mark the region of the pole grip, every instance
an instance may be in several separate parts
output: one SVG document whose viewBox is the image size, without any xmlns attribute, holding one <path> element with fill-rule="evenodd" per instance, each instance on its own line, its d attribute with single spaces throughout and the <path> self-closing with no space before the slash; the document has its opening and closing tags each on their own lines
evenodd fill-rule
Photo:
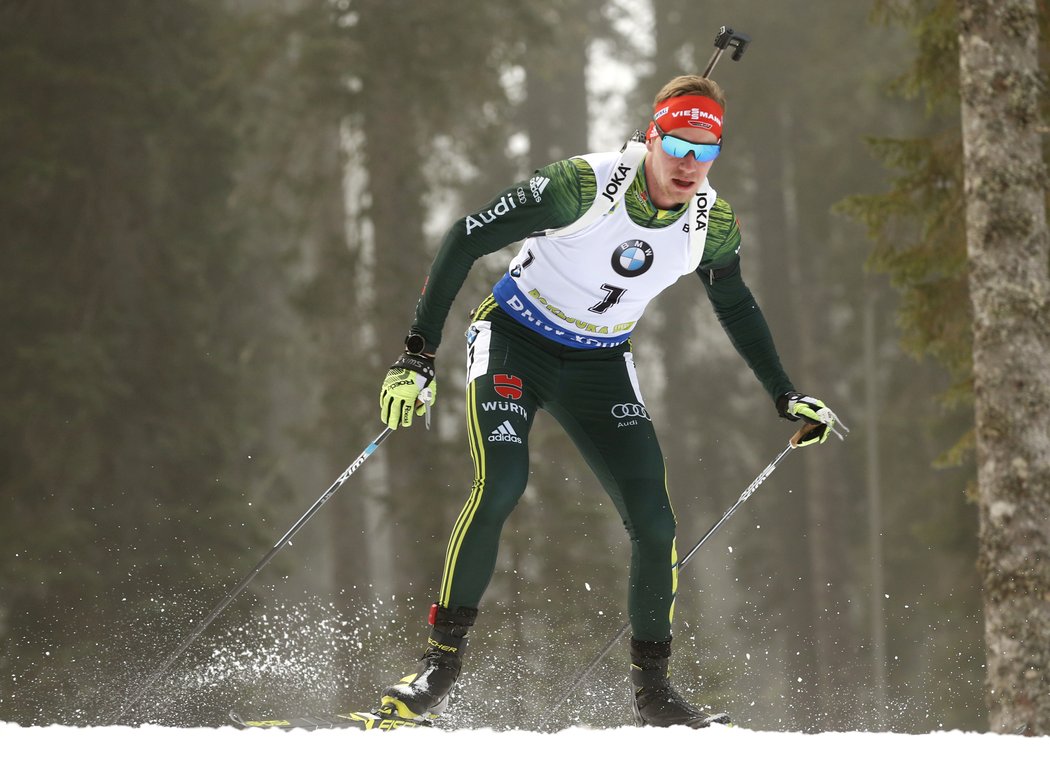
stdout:
<svg viewBox="0 0 1050 760">
<path fill-rule="evenodd" d="M 802 438 L 820 426 L 820 423 L 805 422 L 799 430 L 790 438 L 791 448 L 798 448 Z"/>
</svg>

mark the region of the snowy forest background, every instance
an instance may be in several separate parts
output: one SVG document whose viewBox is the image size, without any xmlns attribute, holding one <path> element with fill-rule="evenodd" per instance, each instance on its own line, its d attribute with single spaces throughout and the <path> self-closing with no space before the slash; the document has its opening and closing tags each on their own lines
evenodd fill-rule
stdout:
<svg viewBox="0 0 1050 760">
<path fill-rule="evenodd" d="M 162 660 L 379 431 L 376 394 L 385 369 L 397 355 L 430 260 L 447 223 L 544 163 L 589 150 L 616 150 L 646 119 L 653 92 L 671 76 L 704 68 L 717 27 L 727 23 L 755 39 L 742 62 L 721 61 L 715 77 L 728 91 L 726 146 L 711 179 L 742 220 L 744 272 L 773 329 L 785 366 L 801 390 L 822 397 L 854 430 L 847 440 L 793 453 L 684 571 L 677 604 L 675 678 L 684 692 L 756 729 L 926 731 L 987 728 L 963 233 L 953 4 L 945 1 L 545 0 L 536 3 L 396 0 L 94 0 L 0 0 L 0 532 L 0 719 L 27 724 L 106 722 L 128 692 Z M 434 429 L 396 433 L 125 720 L 219 726 L 232 704 L 251 712 L 370 708 L 374 694 L 418 654 L 450 529 L 472 474 L 462 424 L 462 326 L 509 258 L 497 253 L 478 263 L 454 307 L 437 362 L 441 386 Z M 533 471 L 527 494 L 506 527 L 497 575 L 482 607 L 454 724 L 537 727 L 578 671 L 623 622 L 628 542 L 614 509 L 559 428 L 541 414 L 532 433 Z M 696 283 L 684 280 L 653 304 L 634 341 L 644 392 L 664 445 L 682 547 L 691 546 L 785 444 L 791 432 L 729 344 Z M 624 648 L 616 650 L 570 704 L 566 721 L 609 727 L 629 722 Z"/>
</svg>

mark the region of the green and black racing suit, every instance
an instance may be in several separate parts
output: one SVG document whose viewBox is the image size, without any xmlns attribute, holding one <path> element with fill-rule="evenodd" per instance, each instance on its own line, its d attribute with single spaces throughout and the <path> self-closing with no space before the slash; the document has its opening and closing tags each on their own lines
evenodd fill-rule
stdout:
<svg viewBox="0 0 1050 760">
<path fill-rule="evenodd" d="M 536 413 L 542 408 L 559 420 L 616 505 L 630 537 L 632 548 L 628 607 L 634 638 L 649 641 L 669 640 L 676 588 L 675 517 L 667 493 L 664 459 L 638 384 L 630 340 L 610 347 L 578 348 L 558 342 L 510 315 L 491 295 L 476 309 L 468 334 L 467 429 L 474 470 L 473 486 L 449 540 L 438 603 L 446 607 L 477 607 L 493 573 L 502 525 L 524 491 L 528 474 L 528 437 Z M 591 164 L 579 157 L 547 165 L 526 181 L 507 189 L 482 209 L 455 222 L 443 240 L 418 303 L 412 331 L 423 335 L 431 351 L 436 350 L 451 306 L 475 259 L 543 231 L 566 227 L 584 214 L 600 190 Z M 768 326 L 740 272 L 740 229 L 730 204 L 719 197 L 709 213 L 706 243 L 696 274 L 732 343 L 773 399 L 794 388 L 780 364 Z M 657 210 L 648 199 L 643 164 L 622 200 L 630 220 L 640 228 L 658 230 L 681 222 L 688 206 L 672 210 Z"/>
</svg>

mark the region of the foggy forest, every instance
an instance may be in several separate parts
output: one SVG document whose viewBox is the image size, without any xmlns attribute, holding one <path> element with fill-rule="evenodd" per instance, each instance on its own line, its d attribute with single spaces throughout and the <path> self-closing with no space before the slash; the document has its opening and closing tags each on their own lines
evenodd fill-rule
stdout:
<svg viewBox="0 0 1050 760">
<path fill-rule="evenodd" d="M 720 25 L 746 31 L 753 41 L 739 62 L 724 56 L 713 76 L 727 91 L 725 143 L 710 179 L 742 224 L 741 265 L 797 389 L 825 400 L 851 429 L 847 438 L 791 451 L 681 572 L 674 623 L 676 683 L 697 703 L 725 709 L 743 727 L 777 731 L 1050 731 L 1050 251 L 1046 229 L 1046 0 L 782 0 L 176 0 L 0 0 L 0 720 L 27 725 L 110 723 L 126 699 L 377 435 L 379 383 L 399 353 L 434 252 L 451 223 L 543 165 L 590 151 L 616 151 L 649 120 L 653 93 L 673 75 L 702 71 Z M 442 389 L 429 431 L 419 422 L 389 438 L 119 722 L 222 726 L 232 705 L 255 713 L 366 709 L 421 651 L 450 532 L 473 476 L 464 425 L 464 327 L 517 248 L 480 258 L 454 304 L 436 360 Z M 576 676 L 625 620 L 629 540 L 610 500 L 557 423 L 539 414 L 531 434 L 530 484 L 504 529 L 496 574 L 484 599 L 450 725 L 538 730 Z M 654 302 L 631 340 L 649 412 L 659 431 L 682 552 L 700 538 L 787 443 L 793 432 L 727 339 L 696 279 L 684 278 Z M 562 724 L 608 727 L 630 724 L 625 643 L 621 642 L 566 702 Z M 1011 9 L 1009 35 L 1036 63 L 979 55 L 997 7 Z M 1021 126 L 989 140 L 980 131 L 990 112 Z M 1024 302 L 984 309 L 1000 292 Z M 984 157 L 1014 174 L 978 169 Z M 995 65 L 996 86 L 979 84 Z"/>
</svg>

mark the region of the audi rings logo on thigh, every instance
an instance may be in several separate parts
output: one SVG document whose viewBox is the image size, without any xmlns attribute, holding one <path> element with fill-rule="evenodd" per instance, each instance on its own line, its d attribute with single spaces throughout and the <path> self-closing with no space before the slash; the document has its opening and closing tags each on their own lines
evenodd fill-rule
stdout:
<svg viewBox="0 0 1050 760">
<path fill-rule="evenodd" d="M 635 417 L 647 420 L 651 419 L 649 414 L 643 405 L 636 403 L 623 403 L 612 406 L 611 412 L 614 418 L 621 419 Z"/>
</svg>

